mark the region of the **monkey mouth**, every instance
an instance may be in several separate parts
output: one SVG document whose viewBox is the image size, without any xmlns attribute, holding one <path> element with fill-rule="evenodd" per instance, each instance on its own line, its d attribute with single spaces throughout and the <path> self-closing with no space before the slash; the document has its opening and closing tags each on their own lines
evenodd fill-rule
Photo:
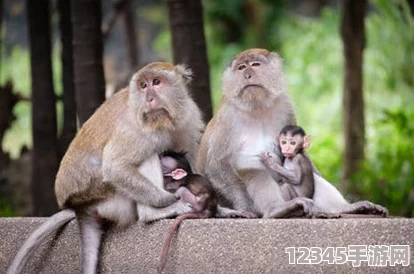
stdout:
<svg viewBox="0 0 414 274">
<path fill-rule="evenodd" d="M 148 111 L 143 114 L 149 116 L 154 116 L 169 115 L 167 110 L 163 108 L 159 108 L 155 109 L 151 109 Z"/>
<path fill-rule="evenodd" d="M 152 109 L 148 111 L 143 113 L 143 117 L 142 117 L 144 122 L 154 128 L 171 127 L 173 123 L 173 119 L 169 113 L 165 108 L 159 108 L 157 109 Z"/>
<path fill-rule="evenodd" d="M 265 99 L 267 98 L 267 94 L 266 90 L 262 85 L 254 84 L 250 84 L 245 86 L 244 86 L 239 94 L 240 97 L 244 100 L 250 102 L 260 102 Z"/>
<path fill-rule="evenodd" d="M 242 92 L 253 91 L 260 90 L 264 90 L 264 87 L 262 85 L 258 84 L 248 84 L 243 87 Z"/>
</svg>

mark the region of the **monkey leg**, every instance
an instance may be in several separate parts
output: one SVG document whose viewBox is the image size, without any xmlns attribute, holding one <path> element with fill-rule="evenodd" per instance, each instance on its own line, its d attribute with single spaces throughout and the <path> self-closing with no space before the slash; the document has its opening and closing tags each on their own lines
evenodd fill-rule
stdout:
<svg viewBox="0 0 414 274">
<path fill-rule="evenodd" d="M 313 198 L 315 206 L 312 210 L 318 213 L 348 214 L 372 214 L 376 215 L 387 216 L 388 210 L 382 206 L 374 204 L 368 201 L 362 201 L 351 204 L 345 200 L 341 193 L 331 184 L 322 177 L 314 173 L 315 183 L 315 192 Z"/>
<path fill-rule="evenodd" d="M 244 170 L 243 178 L 246 183 L 246 188 L 249 195 L 253 202 L 255 209 L 265 218 L 271 218 L 284 217 L 286 214 L 298 211 L 298 214 L 303 215 L 303 203 L 296 200 L 288 201 L 286 202 L 283 197 L 280 187 L 272 178 L 270 174 L 266 170 L 254 169 L 250 169 L 248 170 Z"/>
<path fill-rule="evenodd" d="M 136 205 L 134 201 L 116 192 L 114 196 L 98 204 L 96 208 L 97 215 L 103 219 L 109 220 L 118 226 L 124 227 L 134 222 L 138 219 Z"/>
<path fill-rule="evenodd" d="M 350 208 L 345 210 L 340 213 L 347 214 L 368 214 L 386 216 L 388 215 L 388 210 L 385 208 L 379 205 L 377 205 L 368 201 L 360 201 L 349 205 Z"/>
<path fill-rule="evenodd" d="M 278 205 L 274 207 L 270 214 L 262 216 L 265 218 L 279 218 L 300 217 L 302 216 L 311 217 L 314 215 L 313 208 L 313 200 L 303 197 L 299 197 L 294 199 Z"/>
<path fill-rule="evenodd" d="M 243 170 L 237 172 L 235 168 L 230 164 L 230 160 L 226 157 L 218 161 L 214 159 L 210 159 L 209 164 L 206 169 L 205 174 L 212 184 L 218 195 L 221 203 L 222 203 L 240 212 L 244 211 L 253 212 L 255 211 L 255 207 L 252 199 L 246 189 L 246 184 L 241 178 L 239 173 L 246 172 Z"/>
<path fill-rule="evenodd" d="M 227 218 L 258 218 L 259 216 L 258 214 L 253 212 L 247 211 L 241 211 L 232 209 L 218 205 L 217 208 L 217 212 L 216 217 Z"/>
<path fill-rule="evenodd" d="M 85 213 L 78 217 L 80 231 L 81 235 L 82 253 L 82 274 L 95 274 L 97 271 L 98 259 L 99 251 L 102 235 L 102 230 L 101 225 L 102 219 L 95 214 Z"/>
<path fill-rule="evenodd" d="M 219 205 L 218 204 L 217 209 L 216 217 L 223 218 L 256 218 L 259 216 L 258 215 L 252 212 L 240 210 L 236 210 L 225 207 Z"/>
</svg>

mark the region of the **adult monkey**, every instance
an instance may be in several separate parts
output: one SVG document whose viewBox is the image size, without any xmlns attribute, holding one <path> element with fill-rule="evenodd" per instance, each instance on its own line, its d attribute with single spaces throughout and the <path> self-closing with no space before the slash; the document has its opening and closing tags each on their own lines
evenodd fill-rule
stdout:
<svg viewBox="0 0 414 274">
<path fill-rule="evenodd" d="M 249 49 L 238 54 L 229 64 L 225 70 L 222 79 L 223 98 L 216 113 L 207 126 L 200 145 L 197 163 L 197 171 L 209 179 L 222 198 L 222 203 L 226 203 L 235 210 L 256 212 L 266 218 L 290 217 L 300 215 L 311 216 L 328 213 L 368 213 L 385 215 L 388 211 L 380 206 L 364 201 L 351 204 L 347 202 L 335 187 L 315 173 L 315 193 L 312 200 L 304 197 L 300 197 L 287 201 L 282 198 L 281 190 L 276 182 L 279 175 L 273 174 L 263 165 L 258 157 L 262 152 L 272 150 L 274 136 L 278 135 L 283 126 L 290 124 L 296 124 L 294 111 L 291 98 L 287 92 L 282 67 L 282 60 L 277 54 L 263 49 Z M 279 152 L 276 159 L 281 163 L 282 157 Z"/>
<path fill-rule="evenodd" d="M 151 63 L 140 70 L 133 76 L 128 87 L 114 95 L 101 106 L 83 126 L 72 142 L 60 165 L 56 180 L 55 189 L 58 203 L 63 210 L 51 217 L 29 237 L 12 262 L 7 273 L 11 274 L 20 273 L 29 257 L 47 236 L 53 233 L 66 223 L 76 217 L 80 226 L 82 249 L 82 273 L 96 273 L 102 230 L 102 223 L 107 220 L 119 225 L 127 225 L 137 221 L 137 208 L 142 205 L 148 208 L 171 208 L 171 214 L 176 215 L 191 211 L 191 207 L 180 201 L 172 194 L 163 189 L 163 177 L 158 154 L 169 149 L 180 151 L 187 150 L 190 164 L 194 163 L 203 124 L 200 111 L 189 95 L 186 86 L 191 76 L 191 71 L 180 65 L 174 66 L 168 63 Z M 152 219 L 151 212 L 147 212 L 146 220 Z M 152 166 L 151 172 L 145 169 Z"/>
</svg>

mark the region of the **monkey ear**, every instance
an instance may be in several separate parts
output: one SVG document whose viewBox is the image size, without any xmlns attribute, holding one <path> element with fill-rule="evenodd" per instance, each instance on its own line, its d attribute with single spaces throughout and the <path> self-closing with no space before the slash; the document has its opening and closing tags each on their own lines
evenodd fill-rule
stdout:
<svg viewBox="0 0 414 274">
<path fill-rule="evenodd" d="M 184 170 L 179 168 L 174 170 L 171 173 L 171 177 L 175 180 L 180 180 L 185 177 L 187 176 L 187 172 Z"/>
<path fill-rule="evenodd" d="M 273 59 L 277 59 L 279 62 L 283 62 L 283 60 L 279 54 L 275 52 L 270 52 L 268 56 L 269 57 Z"/>
<path fill-rule="evenodd" d="M 303 148 L 306 149 L 310 146 L 311 141 L 311 137 L 309 135 L 305 135 L 307 136 L 304 136 L 304 139 Z"/>
<path fill-rule="evenodd" d="M 188 84 L 190 83 L 192 79 L 193 73 L 191 69 L 187 68 L 187 66 L 183 64 L 177 64 L 176 67 L 177 71 L 181 74 L 184 79 L 185 83 Z"/>
</svg>

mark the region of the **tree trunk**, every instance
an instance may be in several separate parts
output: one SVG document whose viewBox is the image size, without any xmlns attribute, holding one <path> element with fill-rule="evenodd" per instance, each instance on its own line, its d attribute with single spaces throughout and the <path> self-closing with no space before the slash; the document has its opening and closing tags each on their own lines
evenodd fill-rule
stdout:
<svg viewBox="0 0 414 274">
<path fill-rule="evenodd" d="M 76 101 L 78 118 L 81 125 L 89 118 L 105 99 L 105 85 L 103 69 L 103 53 L 101 25 L 101 4 L 100 0 L 71 0 L 72 15 L 73 43 L 75 95 Z"/>
<path fill-rule="evenodd" d="M 70 1 L 64 0 L 58 0 L 58 8 L 60 16 L 59 26 L 60 30 L 61 46 L 62 44 L 61 52 L 63 87 L 63 105 L 64 109 L 63 118 L 63 127 L 59 145 L 60 156 L 62 156 L 66 151 L 77 130 L 76 110 L 75 91 L 74 85 L 73 58 L 72 36 L 71 13 L 71 8 Z"/>
<path fill-rule="evenodd" d="M 190 85 L 190 90 L 194 96 L 196 102 L 203 112 L 205 121 L 209 121 L 212 116 L 212 107 L 210 89 L 209 69 L 203 23 L 203 14 L 201 0 L 167 0 L 168 7 L 170 26 L 172 36 L 173 56 L 174 63 L 183 63 L 189 66 L 192 70 L 194 75 L 194 79 Z"/>
<path fill-rule="evenodd" d="M 365 12 L 367 5 L 367 0 L 344 0 L 343 5 L 342 14 L 341 33 L 343 41 L 345 62 L 344 75 L 343 110 L 344 144 L 345 142 L 344 153 L 344 161 L 343 165 L 344 173 L 342 188 L 350 193 L 356 194 L 350 185 L 350 181 L 353 175 L 359 170 L 361 162 L 364 157 L 365 131 L 363 84 L 362 66 L 363 64 L 363 50 L 365 45 L 364 22 Z"/>
<path fill-rule="evenodd" d="M 0 30 L 2 30 L 3 16 L 3 0 L 0 0 Z M 2 42 L 3 38 L 4 37 L 1 37 L 0 42 L 0 54 L 1 52 L 1 47 L 2 49 L 1 45 L 3 41 Z M 1 53 L 0 56 L 0 74 L 1 72 L 1 68 L 2 70 L 1 65 Z M 1 147 L 1 142 L 0 145 Z"/>
<path fill-rule="evenodd" d="M 57 139 L 56 108 L 55 95 L 53 87 L 51 62 L 50 13 L 48 0 L 39 0 L 37 1 L 27 0 L 27 12 L 29 27 L 30 55 L 31 67 L 32 93 L 32 117 L 33 145 L 32 178 L 31 182 L 34 211 L 34 215 L 39 216 L 47 216 L 57 211 L 57 205 L 54 193 L 54 182 L 58 166 Z"/>
<path fill-rule="evenodd" d="M 130 0 L 125 0 L 125 6 L 123 10 L 124 30 L 127 48 L 129 65 L 130 73 L 131 75 L 137 70 L 139 61 L 138 53 L 137 40 L 135 29 L 135 22 L 136 22 L 134 14 L 135 11 L 132 4 Z"/>
</svg>

